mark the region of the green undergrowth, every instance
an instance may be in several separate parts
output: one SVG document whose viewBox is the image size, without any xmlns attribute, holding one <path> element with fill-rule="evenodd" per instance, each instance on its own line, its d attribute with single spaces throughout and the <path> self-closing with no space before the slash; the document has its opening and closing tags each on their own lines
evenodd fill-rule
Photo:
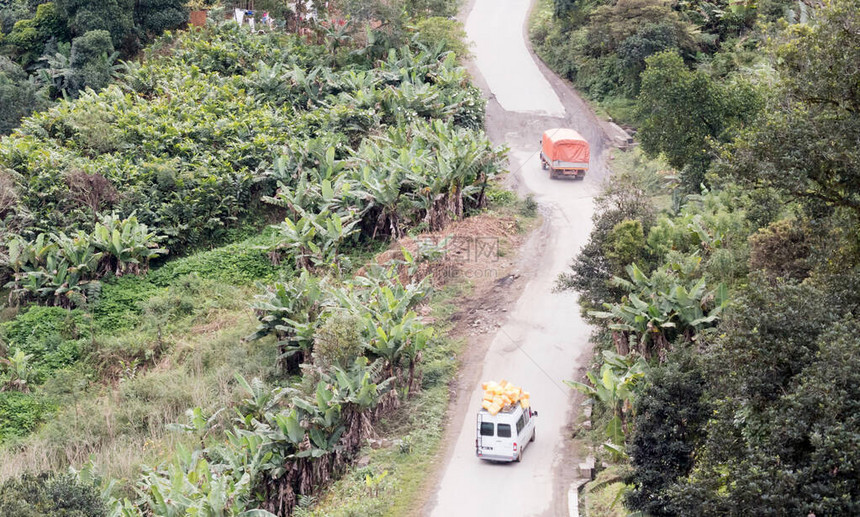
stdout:
<svg viewBox="0 0 860 517">
<path fill-rule="evenodd" d="M 145 276 L 124 276 L 104 283 L 93 308 L 93 312 L 97 327 L 101 330 L 109 332 L 133 328 L 139 323 L 142 312 L 141 303 L 157 294 L 167 292 L 168 287 L 179 279 L 192 274 L 202 280 L 237 286 L 252 286 L 257 282 L 265 283 L 290 273 L 289 264 L 274 266 L 261 247 L 269 243 L 272 233 L 268 230 L 259 235 L 247 238 L 242 241 L 169 261 Z"/>
<path fill-rule="evenodd" d="M 0 465 L 0 479 L 27 470 L 37 471 L 85 462 L 92 455 L 101 471 L 117 479 L 132 478 L 141 462 L 159 459 L 179 438 L 165 432 L 165 426 L 178 420 L 189 407 L 225 407 L 235 402 L 236 390 L 234 374 L 271 379 L 276 375 L 276 350 L 265 340 L 245 344 L 241 339 L 253 332 L 258 322 L 247 304 L 258 291 L 255 282 L 267 282 L 291 273 L 289 265 L 273 266 L 259 246 L 268 237 L 264 235 L 168 262 L 144 276 L 127 276 L 107 280 L 89 307 L 70 310 L 58 307 L 30 306 L 0 326 L 3 346 L 30 354 L 31 385 L 28 393 L 0 392 Z"/>
<path fill-rule="evenodd" d="M 624 517 L 630 513 L 623 507 L 623 494 L 627 486 L 623 481 L 623 468 L 618 466 L 611 466 L 598 474 L 594 480 L 586 484 L 580 497 L 584 499 L 585 507 L 584 514 L 588 517 Z"/>
<path fill-rule="evenodd" d="M 100 472 L 120 480 L 134 479 L 140 464 L 162 459 L 182 437 L 166 430 L 168 425 L 180 420 L 187 409 L 193 407 L 217 408 L 231 406 L 238 400 L 235 372 L 250 377 L 271 378 L 275 375 L 276 351 L 267 341 L 244 343 L 241 339 L 256 329 L 256 321 L 243 302 L 252 296 L 249 292 L 221 287 L 227 296 L 212 299 L 201 297 L 200 301 L 186 306 L 187 314 L 167 318 L 161 329 L 147 316 L 138 328 L 114 335 L 97 337 L 97 348 L 86 362 L 59 371 L 41 387 L 38 395 L 22 394 L 38 400 L 51 400 L 57 413 L 47 415 L 36 406 L 29 410 L 45 420 L 35 433 L 16 440 L 10 439 L 0 453 L 0 479 L 23 471 L 61 468 L 65 464 L 80 465 L 91 459 Z M 33 422 L 15 422 L 26 431 L 34 430 Z M 99 378 L 109 379 L 108 384 L 88 382 Z M 160 300 L 155 296 L 150 302 L 157 304 Z"/>
<path fill-rule="evenodd" d="M 677 186 L 677 177 L 674 170 L 660 158 L 650 158 L 637 146 L 628 151 L 613 150 L 611 154 L 610 168 L 616 176 L 627 176 L 635 179 L 636 184 L 644 188 L 654 206 L 659 210 L 675 210 L 674 204 L 681 201 L 673 196 L 671 188 Z"/>
</svg>

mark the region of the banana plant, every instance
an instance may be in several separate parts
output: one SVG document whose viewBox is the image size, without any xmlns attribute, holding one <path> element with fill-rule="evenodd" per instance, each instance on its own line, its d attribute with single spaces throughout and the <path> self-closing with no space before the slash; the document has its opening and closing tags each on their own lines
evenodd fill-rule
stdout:
<svg viewBox="0 0 860 517">
<path fill-rule="evenodd" d="M 28 274 L 39 271 L 45 265 L 48 256 L 55 255 L 57 251 L 56 243 L 52 241 L 49 234 L 39 233 L 34 241 L 30 242 L 19 236 L 12 236 L 8 242 L 8 257 L 7 264 L 13 272 L 13 279 L 5 287 L 10 288 L 13 293 L 20 290 L 32 291 L 32 288 L 22 288 L 22 282 L 26 281 Z"/>
<path fill-rule="evenodd" d="M 295 221 L 288 216 L 282 224 L 277 226 L 278 233 L 275 238 L 276 242 L 273 247 L 277 249 L 286 249 L 295 259 L 297 268 L 305 270 L 311 268 L 318 268 L 324 266 L 339 266 L 339 260 L 338 249 L 344 240 L 356 232 L 358 221 L 352 219 L 351 215 L 343 215 L 325 210 L 318 213 L 311 213 L 300 207 L 295 207 L 300 216 Z"/>
<path fill-rule="evenodd" d="M 388 313 L 381 316 L 370 313 L 365 316 L 368 340 L 365 346 L 368 352 L 374 356 L 384 359 L 386 366 L 386 371 L 393 376 L 398 373 L 398 369 L 405 366 L 408 373 L 404 379 L 397 375 L 407 395 L 412 388 L 415 374 L 415 367 L 421 358 L 421 353 L 427 346 L 433 336 L 433 329 L 425 327 L 417 318 L 416 314 L 410 310 L 402 319 L 392 319 Z"/>
<path fill-rule="evenodd" d="M 368 214 L 373 226 L 371 239 L 375 239 L 379 232 L 397 240 L 402 236 L 403 232 L 400 213 L 402 169 L 397 167 L 377 166 L 368 164 L 362 167 L 355 180 L 356 185 L 353 190 L 355 197 L 362 207 L 362 214 Z"/>
<path fill-rule="evenodd" d="M 115 214 L 102 216 L 101 220 L 96 223 L 92 240 L 95 247 L 103 252 L 104 256 L 100 267 L 102 274 L 111 271 L 118 277 L 128 273 L 137 274 L 144 273 L 148 270 L 151 259 L 166 254 L 167 250 L 163 248 L 158 248 L 158 244 L 166 238 L 150 231 L 147 225 L 140 223 L 134 214 L 127 218 L 121 219 Z"/>
<path fill-rule="evenodd" d="M 599 377 L 591 371 L 586 373 L 589 384 L 582 383 L 577 381 L 563 381 L 570 387 L 586 395 L 594 403 L 602 405 L 611 413 L 612 417 L 606 425 L 605 434 L 610 445 L 609 450 L 617 454 L 625 443 L 625 437 L 629 431 L 629 422 L 628 415 L 632 414 L 633 408 L 632 402 L 644 379 L 646 363 L 643 358 L 626 357 L 609 351 L 603 351 L 604 363 L 601 368 Z"/>
<path fill-rule="evenodd" d="M 330 382 L 336 395 L 348 403 L 355 404 L 362 410 L 369 410 L 378 403 L 379 397 L 389 389 L 394 379 L 389 377 L 380 382 L 374 381 L 382 373 L 376 362 L 371 364 L 367 358 L 359 356 L 349 370 L 336 366 L 331 366 L 331 371 L 326 377 Z"/>
<path fill-rule="evenodd" d="M 291 96 L 294 100 L 294 104 L 311 110 L 323 96 L 323 92 L 322 81 L 318 78 L 326 70 L 322 67 L 316 67 L 308 71 L 304 70 L 297 65 L 293 65 L 291 69 L 285 70 L 284 77 L 293 92 Z"/>
<path fill-rule="evenodd" d="M 176 460 L 163 468 L 146 470 L 137 488 L 141 498 L 136 505 L 143 506 L 148 510 L 145 514 L 157 515 L 165 517 L 184 517 L 191 515 L 214 517 L 275 517 L 271 513 L 256 509 L 247 509 L 253 503 L 252 484 L 256 466 L 247 464 L 259 460 L 249 446 L 239 448 L 223 447 L 216 451 L 223 462 L 210 463 L 201 449 L 190 451 L 180 445 L 177 449 Z M 238 456 L 230 452 L 240 452 Z"/>
<path fill-rule="evenodd" d="M 310 173 L 300 175 L 298 181 L 295 185 L 289 186 L 279 181 L 277 190 L 274 196 L 266 196 L 262 198 L 264 202 L 288 209 L 295 217 L 304 212 L 318 213 L 326 210 L 338 213 L 348 213 L 356 211 L 352 206 L 352 196 L 350 190 L 351 184 L 341 175 L 336 175 L 331 178 L 321 176 L 314 179 L 310 177 L 319 171 L 313 168 Z"/>
<path fill-rule="evenodd" d="M 97 275 L 96 272 L 99 261 L 104 253 L 95 252 L 95 247 L 89 236 L 81 232 L 71 238 L 62 233 L 51 236 L 57 246 L 57 255 L 49 257 L 46 269 L 56 305 L 65 305 L 79 302 L 85 299 L 84 290 Z"/>
<path fill-rule="evenodd" d="M 4 374 L 0 379 L 0 391 L 10 391 L 29 392 L 31 386 L 35 385 L 37 378 L 37 372 L 31 367 L 32 354 L 26 354 L 22 349 L 16 349 L 15 352 L 6 358 L 0 358 L 0 366 L 4 370 Z"/>
<path fill-rule="evenodd" d="M 284 74 L 284 63 L 277 62 L 270 66 L 259 60 L 253 73 L 254 96 L 256 101 L 261 104 L 269 102 L 279 106 L 288 99 L 288 93 L 287 84 Z"/>
<path fill-rule="evenodd" d="M 234 378 L 247 396 L 241 401 L 236 409 L 237 414 L 246 426 L 249 426 L 252 420 L 256 420 L 260 421 L 264 420 L 266 414 L 276 410 L 286 393 L 282 388 L 278 387 L 269 389 L 261 379 L 255 377 L 249 382 L 240 373 L 236 372 Z"/>
<path fill-rule="evenodd" d="M 274 333 L 278 337 L 279 359 L 288 371 L 296 368 L 312 352 L 313 338 L 317 328 L 327 292 L 320 280 L 303 271 L 300 276 L 287 282 L 279 282 L 265 289 L 264 294 L 257 295 L 251 307 L 256 313 L 260 323 L 256 331 L 244 339 L 255 340 Z"/>
<path fill-rule="evenodd" d="M 589 311 L 591 316 L 609 321 L 608 328 L 620 333 L 617 343 L 628 343 L 647 359 L 656 352 L 663 360 L 673 338 L 679 334 L 689 341 L 693 340 L 698 332 L 717 321 L 728 302 L 727 288 L 722 284 L 708 292 L 705 279 L 686 279 L 677 272 L 684 268 L 671 265 L 665 270 L 658 270 L 649 277 L 633 263 L 626 268 L 630 281 L 616 276 L 611 282 L 629 293 L 620 302 L 603 304 L 607 311 Z"/>
<path fill-rule="evenodd" d="M 399 319 L 393 318 L 388 312 L 376 316 L 369 314 L 366 318 L 367 331 L 370 336 L 366 347 L 369 352 L 378 357 L 385 359 L 387 363 L 395 367 L 399 365 L 401 359 L 414 360 L 420 351 L 424 349 L 432 336 L 432 329 L 424 327 L 417 319 L 417 314 L 411 311 Z"/>
</svg>

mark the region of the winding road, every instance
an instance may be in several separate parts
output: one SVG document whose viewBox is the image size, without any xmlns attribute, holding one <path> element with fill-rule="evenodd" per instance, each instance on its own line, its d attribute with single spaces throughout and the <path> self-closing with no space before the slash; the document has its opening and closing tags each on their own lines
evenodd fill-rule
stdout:
<svg viewBox="0 0 860 517">
<path fill-rule="evenodd" d="M 589 326 L 580 318 L 575 294 L 551 292 L 558 273 L 566 270 L 571 259 L 586 242 L 592 225 L 593 199 L 608 174 L 606 165 L 607 143 L 602 124 L 570 88 L 534 59 L 529 49 L 525 30 L 531 0 L 474 0 L 467 9 L 466 30 L 473 45 L 472 76 L 488 98 L 487 131 L 495 143 L 510 147 L 510 182 L 521 192 L 534 194 L 545 222 L 525 246 L 519 272 L 526 286 L 491 340 L 481 366 L 473 369 L 472 378 L 460 381 L 465 393 L 456 404 L 447 434 L 446 452 L 433 494 L 421 510 L 424 515 L 444 517 L 469 516 L 568 516 L 567 489 L 576 476 L 577 454 L 571 449 L 570 426 L 575 417 L 572 391 L 561 381 L 575 378 L 590 359 Z M 478 460 L 475 455 L 475 416 L 481 403 L 480 381 L 506 379 L 530 392 L 533 407 L 539 411 L 535 443 L 525 449 L 521 463 L 499 464 Z M 589 140 L 592 149 L 591 168 L 584 181 L 550 180 L 538 159 L 539 141 L 544 128 L 573 127 Z"/>
</svg>

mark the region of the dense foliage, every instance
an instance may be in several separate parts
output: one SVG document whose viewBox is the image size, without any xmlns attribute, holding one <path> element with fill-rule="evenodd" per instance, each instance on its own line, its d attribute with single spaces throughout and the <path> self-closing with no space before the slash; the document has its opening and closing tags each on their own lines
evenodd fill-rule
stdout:
<svg viewBox="0 0 860 517">
<path fill-rule="evenodd" d="M 107 517 L 108 507 L 102 498 L 99 489 L 91 483 L 81 482 L 74 474 L 54 475 L 47 472 L 37 476 L 25 475 L 20 479 L 8 481 L 0 485 L 0 515 L 14 515 L 22 517 Z"/>
<path fill-rule="evenodd" d="M 21 118 L 44 107 L 48 100 L 77 95 L 86 88 L 100 89 L 110 81 L 116 60 L 120 57 L 127 59 L 133 57 L 142 46 L 151 42 L 164 31 L 178 28 L 186 23 L 188 14 L 185 4 L 182 0 L 150 0 L 133 2 L 129 0 L 58 0 L 54 2 L 27 0 L 4 0 L 0 5 L 0 53 L 10 57 L 15 67 L 5 66 L 0 69 L 0 84 L 18 82 L 25 92 L 0 91 L 0 134 L 7 134 L 17 125 Z"/>
<path fill-rule="evenodd" d="M 761 106 L 761 95 L 753 84 L 770 70 L 759 49 L 774 32 L 772 22 L 781 19 L 797 21 L 806 8 L 788 0 L 769 0 L 761 2 L 632 0 L 583 2 L 553 0 L 553 15 L 547 7 L 532 28 L 532 37 L 538 52 L 548 65 L 605 108 L 613 118 L 637 130 L 644 150 L 653 156 L 663 155 L 670 165 L 680 170 L 684 188 L 689 192 L 698 193 L 714 155 L 716 145 L 728 142 L 755 117 Z"/>
<path fill-rule="evenodd" d="M 379 151 L 371 164 L 369 142 L 357 148 L 362 137 L 394 124 L 400 133 L 380 137 L 404 147 L 418 147 L 428 138 L 458 138 L 440 153 L 484 153 L 489 144 L 453 127 L 479 128 L 482 103 L 476 90 L 465 85 L 465 71 L 439 50 L 427 49 L 414 54 L 406 48 L 394 50 L 373 67 L 345 52 L 332 58 L 323 47 L 306 47 L 288 35 L 274 33 L 258 36 L 230 25 L 224 28 L 195 31 L 177 40 L 170 35 L 150 51 L 150 59 L 129 69 L 122 82 L 98 94 L 88 94 L 29 119 L 19 131 L 0 145 L 0 161 L 15 181 L 17 202 L 2 213 L 7 227 L 27 236 L 37 231 L 66 231 L 88 227 L 100 211 L 112 209 L 125 216 L 135 212 L 139 220 L 167 237 L 166 247 L 174 253 L 225 238 L 231 228 L 261 216 L 260 196 L 273 193 L 277 183 L 283 192 L 309 182 L 351 180 L 372 191 L 357 190 L 348 199 L 336 201 L 345 205 L 363 201 L 355 210 L 363 215 L 388 194 L 373 191 L 371 184 L 390 189 L 401 181 L 388 175 L 387 163 Z M 80 172 L 101 179 L 102 200 L 82 199 L 75 194 L 71 176 Z M 460 173 L 488 179 L 475 156 L 442 156 L 456 164 Z M 417 185 L 435 181 L 432 193 L 441 195 L 446 181 L 456 181 L 458 190 L 470 187 L 476 177 L 436 179 L 424 172 Z M 155 59 L 156 52 L 169 44 L 174 48 L 169 55 Z M 397 225 L 382 232 L 399 235 Z M 432 206 L 412 217 L 423 217 Z M 422 119 L 439 120 L 432 126 Z M 463 214 L 458 204 L 454 216 Z"/>
<path fill-rule="evenodd" d="M 807 24 L 783 25 L 767 48 L 774 72 L 760 79 L 773 84 L 763 101 L 767 110 L 738 124 L 736 117 L 750 112 L 704 108 L 708 102 L 722 102 L 715 92 L 697 101 L 723 128 L 735 126 L 732 131 L 707 137 L 722 142 L 716 162 L 704 165 L 714 190 L 705 190 L 655 217 L 649 204 L 622 204 L 634 192 L 644 191 L 642 177 L 620 175 L 598 206 L 592 238 L 560 284 L 582 291 L 583 306 L 601 327 L 602 344 L 627 357 L 649 359 L 643 384 L 624 393 L 625 440 L 629 463 L 627 507 L 653 515 L 850 515 L 860 511 L 860 487 L 857 470 L 860 411 L 857 401 L 858 316 L 857 273 L 860 262 L 856 201 L 857 145 L 856 81 L 858 2 L 843 0 L 822 5 Z M 678 117 L 657 114 L 668 104 L 652 104 L 658 92 L 645 86 L 658 75 L 664 91 L 694 81 L 711 82 L 703 68 L 689 72 L 674 53 L 650 57 L 639 100 L 651 103 L 643 127 L 643 147 L 655 146 L 649 124 Z M 589 395 L 608 421 L 618 415 L 618 401 L 607 404 L 597 392 L 609 377 L 592 377 Z M 604 436 L 617 459 L 618 436 L 607 429 Z M 691 120 L 676 125 L 689 131 L 698 126 Z M 669 161 L 675 160 L 672 148 L 659 149 Z M 603 356 L 603 369 L 619 363 Z M 661 99 L 682 99 L 684 95 L 659 94 Z M 707 88 L 735 88 L 730 81 Z"/>
<path fill-rule="evenodd" d="M 133 464 L 124 479 L 102 485 L 113 515 L 286 515 L 348 466 L 380 417 L 422 389 L 422 360 L 440 341 L 416 311 L 431 291 L 411 256 L 385 265 L 369 264 L 353 275 L 370 254 L 412 231 L 438 230 L 486 204 L 488 184 L 503 168 L 503 153 L 483 135 L 483 102 L 450 49 L 464 49 L 453 22 L 430 18 L 434 36 L 391 47 L 372 32 L 355 41 L 349 33 L 316 33 L 310 39 L 272 30 L 257 35 L 230 22 L 180 34 L 167 33 L 146 51 L 141 62 L 126 64 L 120 78 L 100 91 L 86 91 L 30 118 L 0 144 L 3 182 L 4 275 L 19 315 L 0 327 L 0 440 L 17 444 L 0 451 L 7 458 L 20 458 L 45 443 L 39 465 L 57 469 L 118 449 L 142 446 L 150 467 Z M 107 35 L 127 22 L 118 18 L 112 26 L 87 33 L 90 46 L 114 44 Z M 434 14 L 448 3 L 414 2 L 414 8 Z M 93 12 L 80 6 L 76 18 L 83 24 Z M 41 511 L 36 502 L 22 502 L 27 510 Z M 247 327 L 255 314 L 260 324 L 255 331 Z M 159 439 L 160 454 L 145 450 Z M 0 487 L 0 500 L 17 489 Z M 186 408 L 187 419 L 174 423 Z"/>
</svg>

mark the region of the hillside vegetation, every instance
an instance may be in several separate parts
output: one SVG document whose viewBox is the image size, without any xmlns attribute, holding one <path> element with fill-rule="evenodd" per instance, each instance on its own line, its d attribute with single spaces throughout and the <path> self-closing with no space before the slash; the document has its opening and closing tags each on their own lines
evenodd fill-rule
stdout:
<svg viewBox="0 0 860 517">
<path fill-rule="evenodd" d="M 591 239 L 558 284 L 579 291 L 582 311 L 598 328 L 596 364 L 586 383 L 570 382 L 595 405 L 595 430 L 590 437 L 601 457 L 625 467 L 596 487 L 593 497 L 606 485 L 624 481 L 626 509 L 653 515 L 850 515 L 860 512 L 858 369 L 860 300 L 857 282 L 860 258 L 857 196 L 860 86 L 856 65 L 860 60 L 860 4 L 854 0 L 833 0 L 813 9 L 802 4 L 670 3 L 620 0 L 611 5 L 556 2 L 556 18 L 544 44 L 570 45 L 574 82 L 586 86 L 639 49 L 640 67 L 622 66 L 625 74 L 598 96 L 621 95 L 632 105 L 642 149 L 616 160 L 620 170 L 598 202 Z M 630 13 L 661 13 L 661 22 Z M 597 35 L 597 29 L 610 22 L 610 31 Z M 786 10 L 799 8 L 808 21 Z"/>
<path fill-rule="evenodd" d="M 379 418 L 445 378 L 444 339 L 415 312 L 431 293 L 427 263 L 445 252 L 431 243 L 386 264 L 366 263 L 373 254 L 410 232 L 436 231 L 485 207 L 493 178 L 502 171 L 504 155 L 482 133 L 484 103 L 449 48 L 463 48 L 451 22 L 428 19 L 440 35 L 430 47 L 408 32 L 315 32 L 311 41 L 280 31 L 253 33 L 232 23 L 212 24 L 201 30 L 164 34 L 110 85 L 31 116 L 0 143 L 4 253 L 2 272 L 11 303 L 0 329 L 0 465 L 0 515 L 62 515 L 57 492 L 68 492 L 69 508 L 90 515 L 287 515 L 349 465 Z M 425 382 L 421 365 L 424 358 L 441 363 Z M 72 465 L 75 476 L 21 474 L 49 469 L 59 474 Z"/>
<path fill-rule="evenodd" d="M 130 58 L 164 31 L 184 26 L 188 18 L 188 11 L 183 0 L 149 0 L 143 1 L 121 0 L 0 0 L 0 111 L 0 135 L 11 133 L 21 120 L 35 110 L 43 109 L 58 99 L 76 96 L 88 88 L 97 90 L 107 85 L 120 65 L 120 60 Z"/>
</svg>

